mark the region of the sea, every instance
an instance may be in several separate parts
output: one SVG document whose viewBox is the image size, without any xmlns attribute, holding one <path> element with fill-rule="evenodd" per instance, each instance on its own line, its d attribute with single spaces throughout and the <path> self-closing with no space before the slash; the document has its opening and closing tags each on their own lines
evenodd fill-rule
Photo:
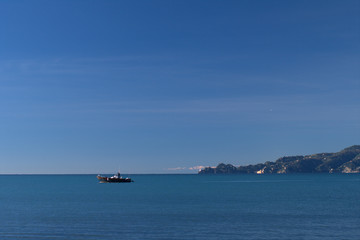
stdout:
<svg viewBox="0 0 360 240">
<path fill-rule="evenodd" d="M 200 175 L 192 174 L 176 175 L 134 175 L 126 175 L 133 179 L 134 183 L 99 183 L 95 175 L 0 175 L 0 239 L 131 239 L 242 239 L 251 240 L 270 239 L 309 240 L 313 239 L 360 240 L 360 174 L 307 174 L 275 175 Z"/>
</svg>

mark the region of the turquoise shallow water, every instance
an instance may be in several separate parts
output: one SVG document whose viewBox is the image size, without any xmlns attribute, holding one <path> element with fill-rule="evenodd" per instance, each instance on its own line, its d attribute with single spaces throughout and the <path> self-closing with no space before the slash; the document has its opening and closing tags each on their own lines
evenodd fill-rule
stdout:
<svg viewBox="0 0 360 240">
<path fill-rule="evenodd" d="M 178 175 L 129 175 L 136 181 L 132 183 L 99 183 L 94 175 L 0 175 L 0 239 L 335 239 L 360 239 L 360 175 L 303 174 L 303 175 Z"/>
</svg>

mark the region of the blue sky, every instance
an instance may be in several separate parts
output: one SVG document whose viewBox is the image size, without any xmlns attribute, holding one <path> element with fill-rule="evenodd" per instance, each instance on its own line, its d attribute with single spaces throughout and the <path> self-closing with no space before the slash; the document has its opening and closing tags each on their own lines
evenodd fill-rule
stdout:
<svg viewBox="0 0 360 240">
<path fill-rule="evenodd" d="M 275 160 L 285 155 L 310 154 L 320 152 L 334 152 L 355 144 L 360 144 L 360 1 L 354 1 L 169 1 L 9 1 L 0 1 L 0 173 L 112 173 L 119 169 L 125 173 L 172 173 L 195 172 L 194 166 L 214 166 L 221 162 L 243 165 Z"/>
</svg>

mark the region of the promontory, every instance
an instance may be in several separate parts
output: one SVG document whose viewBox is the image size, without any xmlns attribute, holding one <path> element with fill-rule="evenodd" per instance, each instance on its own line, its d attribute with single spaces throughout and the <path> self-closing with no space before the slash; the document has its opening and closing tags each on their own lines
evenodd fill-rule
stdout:
<svg viewBox="0 0 360 240">
<path fill-rule="evenodd" d="M 288 156 L 282 157 L 273 162 L 269 161 L 253 165 L 241 166 L 237 167 L 231 164 L 220 163 L 217 167 L 207 167 L 198 172 L 201 174 L 273 174 L 296 173 L 360 173 L 360 145 L 355 145 L 335 153 L 323 153 L 301 156 Z"/>
</svg>

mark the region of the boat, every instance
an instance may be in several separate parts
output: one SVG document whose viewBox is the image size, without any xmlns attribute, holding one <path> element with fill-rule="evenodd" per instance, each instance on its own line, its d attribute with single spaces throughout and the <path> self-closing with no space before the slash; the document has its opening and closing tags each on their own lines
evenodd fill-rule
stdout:
<svg viewBox="0 0 360 240">
<path fill-rule="evenodd" d="M 133 182 L 134 181 L 130 178 L 123 178 L 120 174 L 120 172 L 118 172 L 118 173 L 114 175 L 111 177 L 107 177 L 99 175 L 97 175 L 97 179 L 101 182 L 114 183 L 126 182 L 125 183 L 129 182 Z"/>
</svg>

